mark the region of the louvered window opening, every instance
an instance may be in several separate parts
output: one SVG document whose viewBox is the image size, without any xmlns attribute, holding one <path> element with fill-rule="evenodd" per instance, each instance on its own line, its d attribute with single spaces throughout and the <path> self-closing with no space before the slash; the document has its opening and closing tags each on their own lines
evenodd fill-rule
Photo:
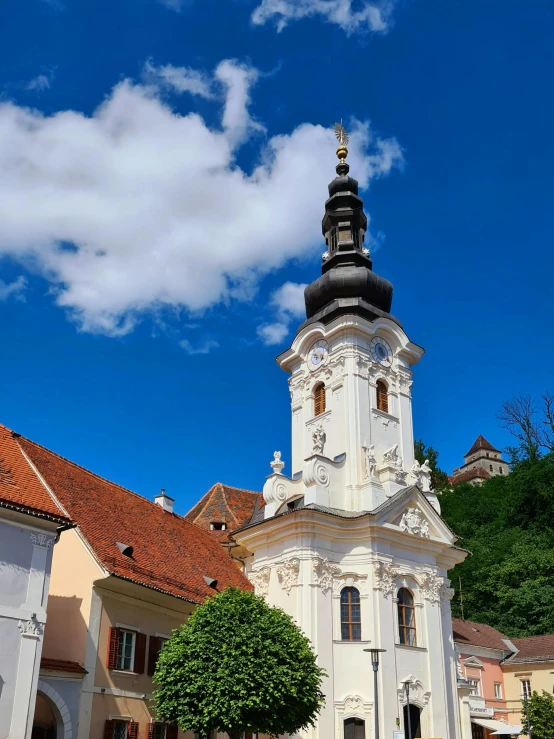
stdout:
<svg viewBox="0 0 554 739">
<path fill-rule="evenodd" d="M 358 589 L 351 587 L 346 587 L 341 592 L 341 639 L 345 641 L 361 641 L 361 616 L 360 595 Z"/>
<path fill-rule="evenodd" d="M 314 392 L 314 416 L 317 416 L 325 412 L 326 406 L 325 385 L 322 383 L 315 387 Z"/>
<path fill-rule="evenodd" d="M 406 588 L 401 588 L 398 592 L 398 612 L 399 634 L 399 643 L 403 645 L 412 646 L 416 646 L 416 635 L 415 612 L 413 596 L 411 592 Z"/>
<path fill-rule="evenodd" d="M 376 384 L 377 388 L 377 406 L 378 410 L 388 413 L 388 393 L 386 384 L 382 380 L 378 380 Z"/>
</svg>

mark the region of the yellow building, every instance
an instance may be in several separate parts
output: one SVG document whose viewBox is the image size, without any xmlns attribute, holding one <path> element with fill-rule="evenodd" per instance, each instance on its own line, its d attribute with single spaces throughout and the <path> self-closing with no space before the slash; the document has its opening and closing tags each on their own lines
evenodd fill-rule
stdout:
<svg viewBox="0 0 554 739">
<path fill-rule="evenodd" d="M 525 697 L 530 697 L 532 692 L 536 691 L 540 694 L 543 690 L 550 694 L 554 694 L 554 635 L 544 635 L 511 640 L 518 651 L 503 661 L 501 665 L 504 677 L 504 687 L 507 707 L 509 712 L 508 719 L 509 724 L 523 724 L 521 715 L 522 701 Z"/>
</svg>

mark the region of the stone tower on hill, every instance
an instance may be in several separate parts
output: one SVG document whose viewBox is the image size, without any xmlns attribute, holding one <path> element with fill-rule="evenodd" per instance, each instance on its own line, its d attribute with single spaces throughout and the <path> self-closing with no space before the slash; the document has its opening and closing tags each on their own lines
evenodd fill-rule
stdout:
<svg viewBox="0 0 554 739">
<path fill-rule="evenodd" d="M 473 484 L 480 484 L 485 479 L 499 475 L 505 475 L 509 474 L 509 465 L 502 459 L 501 451 L 497 449 L 480 434 L 464 457 L 464 464 L 460 467 L 454 470 L 453 475 L 450 479 L 452 483 L 469 482 Z"/>
</svg>

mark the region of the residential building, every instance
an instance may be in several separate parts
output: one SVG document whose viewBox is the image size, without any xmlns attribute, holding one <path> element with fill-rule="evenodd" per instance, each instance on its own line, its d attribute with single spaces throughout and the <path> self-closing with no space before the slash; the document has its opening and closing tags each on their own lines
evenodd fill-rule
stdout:
<svg viewBox="0 0 554 739">
<path fill-rule="evenodd" d="M 534 690 L 541 694 L 543 690 L 550 694 L 554 694 L 554 634 L 512 639 L 516 649 L 513 654 L 503 661 L 502 666 L 509 719 L 509 723 L 522 724 L 521 714 L 522 700 L 529 697 Z"/>
<path fill-rule="evenodd" d="M 70 535 L 71 519 L 57 504 L 29 462 L 22 447 L 20 437 L 0 424 L 0 739 L 30 739 L 37 687 L 41 688 L 39 677 L 53 551 L 58 545 L 60 534 L 65 531 L 60 541 Z"/>
<path fill-rule="evenodd" d="M 51 534 L 60 523 L 73 521 L 77 526 L 63 535 L 54 550 L 46 627 L 32 739 L 59 737 L 68 739 L 172 739 L 182 735 L 175 727 L 155 724 L 152 708 L 152 676 L 160 649 L 172 633 L 207 596 L 230 585 L 245 588 L 253 587 L 211 534 L 173 512 L 173 501 L 163 491 L 152 502 L 77 465 L 26 438 L 4 431 L 13 447 L 15 443 L 27 465 L 26 480 L 34 479 L 44 498 L 55 498 L 59 509 L 52 502 L 49 516 L 33 519 L 33 525 L 11 526 L 17 536 L 27 537 L 33 556 L 51 557 L 52 547 L 29 539 L 41 526 Z M 37 604 L 20 606 L 15 602 L 9 606 L 22 624 L 44 623 L 44 608 Z M 34 663 L 30 661 L 30 675 L 36 663 L 36 683 L 40 656 L 33 634 Z M 10 733 L 9 737 L 24 737 L 23 733 Z M 0 649 L 9 650 L 4 639 Z"/>
<path fill-rule="evenodd" d="M 484 480 L 499 475 L 504 476 L 509 474 L 509 465 L 503 460 L 501 451 L 497 449 L 480 434 L 464 457 L 464 464 L 453 471 L 453 475 L 450 479 L 454 484 L 462 482 L 469 482 L 473 484 L 479 484 Z"/>
</svg>

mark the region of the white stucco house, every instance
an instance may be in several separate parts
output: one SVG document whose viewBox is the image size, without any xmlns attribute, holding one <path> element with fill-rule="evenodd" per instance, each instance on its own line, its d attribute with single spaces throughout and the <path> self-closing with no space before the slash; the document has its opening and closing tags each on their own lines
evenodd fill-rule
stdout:
<svg viewBox="0 0 554 739">
<path fill-rule="evenodd" d="M 0 425 L 0 739 L 29 739 L 31 735 L 39 675 L 53 547 L 62 531 L 73 525 L 48 492 L 18 444 L 18 435 Z M 44 696 L 58 712 L 54 695 Z M 46 692 L 48 685 L 44 682 L 41 686 Z"/>
</svg>

